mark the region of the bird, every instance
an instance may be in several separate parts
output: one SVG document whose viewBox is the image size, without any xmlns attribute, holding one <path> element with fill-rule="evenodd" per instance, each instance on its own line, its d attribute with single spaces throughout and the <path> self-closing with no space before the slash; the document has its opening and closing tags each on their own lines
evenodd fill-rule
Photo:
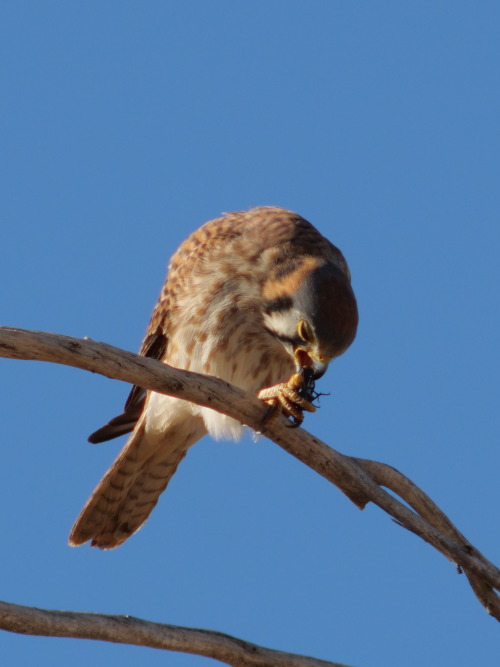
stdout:
<svg viewBox="0 0 500 667">
<path fill-rule="evenodd" d="M 282 412 L 293 427 L 302 423 L 303 411 L 314 412 L 314 384 L 325 372 L 331 360 L 342 354 L 354 340 L 358 324 L 358 311 L 349 269 L 343 254 L 308 221 L 293 211 L 275 206 L 262 206 L 243 211 L 225 213 L 201 226 L 185 240 L 171 258 L 166 278 L 143 341 L 139 354 L 159 360 L 171 366 L 220 378 L 262 398 L 274 415 Z M 214 438 L 239 439 L 243 426 L 234 419 L 206 407 L 134 386 L 125 404 L 123 413 L 89 436 L 90 443 L 103 442 L 128 433 L 129 437 L 118 456 L 91 495 L 72 528 L 69 543 L 74 547 L 90 541 L 92 547 L 110 549 L 119 546 L 144 524 L 190 446 L 208 433 Z"/>
</svg>

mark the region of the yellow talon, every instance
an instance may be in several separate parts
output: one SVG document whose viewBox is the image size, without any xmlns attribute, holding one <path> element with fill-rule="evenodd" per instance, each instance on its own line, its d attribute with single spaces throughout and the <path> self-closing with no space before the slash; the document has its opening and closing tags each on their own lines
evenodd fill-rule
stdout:
<svg viewBox="0 0 500 667">
<path fill-rule="evenodd" d="M 281 383 L 272 387 L 261 390 L 258 395 L 259 398 L 271 406 L 271 410 L 264 420 L 264 427 L 269 426 L 274 423 L 281 411 L 286 416 L 292 418 L 295 427 L 300 426 L 304 418 L 303 411 L 312 412 L 316 412 L 316 407 L 310 402 L 301 396 L 299 391 L 304 388 L 305 381 L 301 373 L 294 373 L 286 383 Z"/>
</svg>

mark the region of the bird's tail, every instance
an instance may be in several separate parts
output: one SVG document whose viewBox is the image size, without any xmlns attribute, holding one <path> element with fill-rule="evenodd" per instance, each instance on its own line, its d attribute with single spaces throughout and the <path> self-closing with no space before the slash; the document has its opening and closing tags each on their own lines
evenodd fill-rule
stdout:
<svg viewBox="0 0 500 667">
<path fill-rule="evenodd" d="M 199 419 L 193 417 L 189 426 L 185 423 L 169 429 L 161 434 L 149 434 L 145 432 L 144 419 L 140 420 L 123 449 L 92 494 L 75 522 L 69 538 L 69 545 L 77 546 L 91 540 L 91 546 L 108 549 L 118 546 L 139 529 L 148 517 L 190 446 L 204 435 L 205 431 Z"/>
</svg>

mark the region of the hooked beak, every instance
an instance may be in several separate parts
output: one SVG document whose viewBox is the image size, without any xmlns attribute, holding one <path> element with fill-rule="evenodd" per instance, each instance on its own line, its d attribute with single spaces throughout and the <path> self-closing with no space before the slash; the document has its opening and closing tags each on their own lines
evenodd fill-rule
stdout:
<svg viewBox="0 0 500 667">
<path fill-rule="evenodd" d="M 328 367 L 328 363 L 311 355 L 311 353 L 301 348 L 297 348 L 295 351 L 295 359 L 298 372 L 312 380 L 317 380 L 325 373 Z"/>
</svg>

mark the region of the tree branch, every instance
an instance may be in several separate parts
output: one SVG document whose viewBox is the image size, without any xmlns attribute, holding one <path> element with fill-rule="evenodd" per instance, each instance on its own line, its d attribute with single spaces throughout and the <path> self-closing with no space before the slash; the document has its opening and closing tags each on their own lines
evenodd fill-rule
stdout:
<svg viewBox="0 0 500 667">
<path fill-rule="evenodd" d="M 79 638 L 99 640 L 193 654 L 212 658 L 235 667 L 348 667 L 341 664 L 274 650 L 262 647 L 222 633 L 200 629 L 182 627 L 151 622 L 129 616 L 123 616 L 50 610 L 46 610 L 0 602 L 0 628 L 16 633 L 43 636 Z"/>
<path fill-rule="evenodd" d="M 371 501 L 392 516 L 397 522 L 429 543 L 465 573 L 476 596 L 490 614 L 500 621 L 500 599 L 496 591 L 500 591 L 500 570 L 483 556 L 457 529 L 449 519 L 421 489 L 394 468 L 383 463 L 342 455 L 302 429 L 291 429 L 288 421 L 283 417 L 264 430 L 262 426 L 268 407 L 253 396 L 219 379 L 173 368 L 159 362 L 102 343 L 53 334 L 2 327 L 0 331 L 0 355 L 8 358 L 46 361 L 68 365 L 94 372 L 209 407 L 226 414 L 258 431 L 264 431 L 271 440 L 334 484 L 361 509 Z M 265 661 L 261 662 L 230 662 L 235 665 L 279 665 L 285 663 Z M 405 505 L 381 487 L 385 487 L 400 496 Z M 290 665 L 329 664 L 316 661 L 316 663 L 286 663 Z"/>
</svg>

